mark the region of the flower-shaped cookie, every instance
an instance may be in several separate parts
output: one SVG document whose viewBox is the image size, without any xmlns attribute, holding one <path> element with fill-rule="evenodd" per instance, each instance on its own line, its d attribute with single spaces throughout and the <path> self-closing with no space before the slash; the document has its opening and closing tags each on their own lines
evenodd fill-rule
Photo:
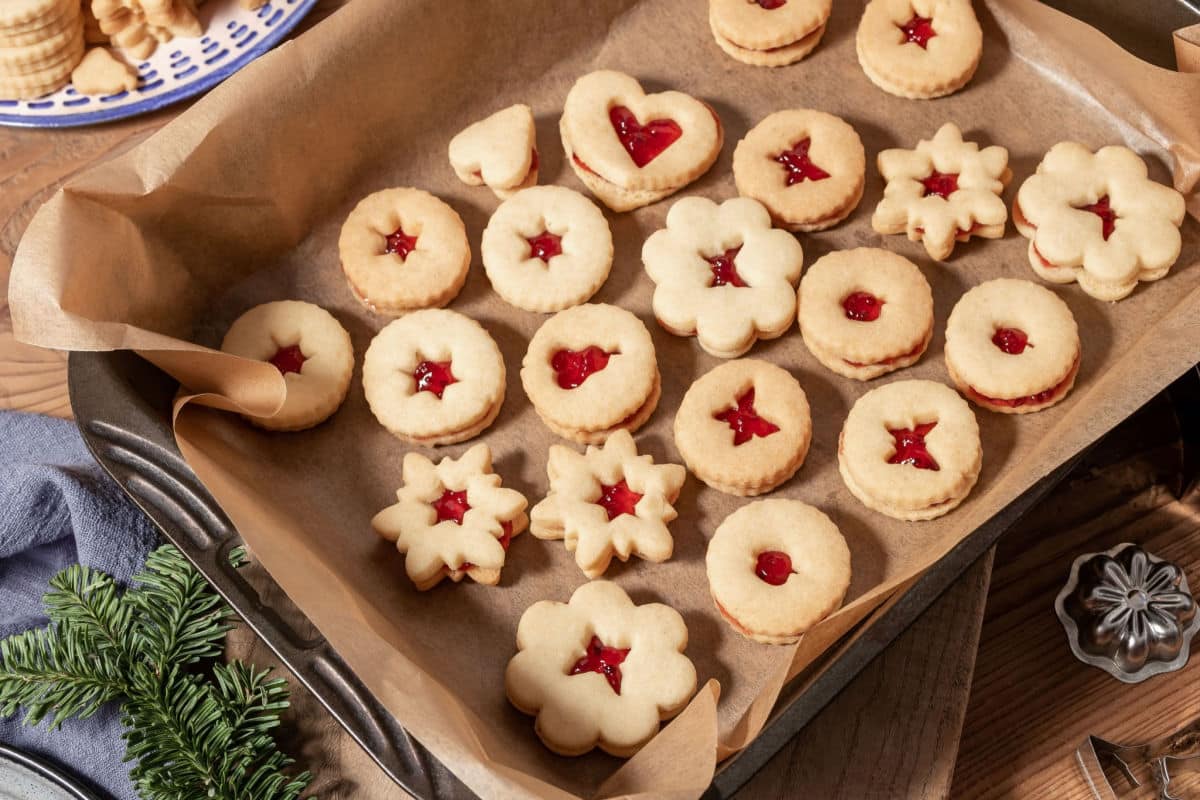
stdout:
<svg viewBox="0 0 1200 800">
<path fill-rule="evenodd" d="M 467 127 L 450 141 L 448 152 L 451 165 L 460 180 L 469 185 L 486 185 L 502 200 L 520 190 L 537 184 L 538 170 L 535 123 L 531 107 L 523 104 L 517 104 L 497 112 Z"/>
<path fill-rule="evenodd" d="M 1129 148 L 1107 145 L 1094 153 L 1075 141 L 1056 144 L 1018 191 L 1013 214 L 1018 231 L 1031 240 L 1028 257 L 1035 272 L 1045 280 L 1058 283 L 1078 282 L 1083 290 L 1099 300 L 1116 301 L 1128 296 L 1140 281 L 1155 281 L 1165 276 L 1181 252 L 1180 226 L 1186 211 L 1183 197 L 1176 189 L 1149 180 L 1146 164 Z"/>
<path fill-rule="evenodd" d="M 647 272 L 656 285 L 652 305 L 659 323 L 676 336 L 696 335 L 701 347 L 714 356 L 731 359 L 747 351 L 758 338 L 777 338 L 787 330 L 795 313 L 794 286 L 802 270 L 803 252 L 799 242 L 788 232 L 772 228 L 769 212 L 759 202 L 748 198 L 734 198 L 719 205 L 702 197 L 689 197 L 674 203 L 667 216 L 667 227 L 654 233 L 646 241 L 641 255 Z"/>
<path fill-rule="evenodd" d="M 511 703 L 524 713 L 536 716 L 535 730 L 545 745 L 559 755 L 578 756 L 597 746 L 614 756 L 630 757 L 657 733 L 660 722 L 679 714 L 695 691 L 697 679 L 693 663 L 683 654 L 689 636 L 681 614 L 666 605 L 655 603 L 636 606 L 618 585 L 601 579 L 580 586 L 567 604 L 545 600 L 532 604 L 521 617 L 517 633 L 517 654 L 510 660 L 505 673 L 506 692 Z"/>
<path fill-rule="evenodd" d="M 632 554 L 654 562 L 666 561 L 673 553 L 673 540 L 666 524 L 678 517 L 672 503 L 676 500 L 686 476 L 685 467 L 673 464 L 655 465 L 651 455 L 638 455 L 632 435 L 627 430 L 619 430 L 610 435 L 603 446 L 589 446 L 583 455 L 566 446 L 555 445 L 550 448 L 548 466 L 550 494 L 531 511 L 531 532 L 540 539 L 563 539 L 568 550 L 575 553 L 577 564 L 590 579 L 604 574 L 614 554 L 624 562 Z"/>
<path fill-rule="evenodd" d="M 883 197 L 872 218 L 873 229 L 882 234 L 906 233 L 910 241 L 922 241 L 931 258 L 943 260 L 949 257 L 956 241 L 965 241 L 971 237 L 998 238 L 1003 236 L 1008 211 L 1000 196 L 1011 175 L 1006 148 L 991 146 L 980 150 L 976 143 L 964 141 L 960 130 L 953 123 L 945 123 L 931 140 L 921 140 L 915 150 L 889 149 L 878 154 L 877 165 L 886 183 Z"/>
<path fill-rule="evenodd" d="M 466 574 L 479 583 L 494 585 L 498 582 L 511 538 L 522 532 L 526 525 L 526 499 L 516 490 L 501 488 L 501 477 L 492 472 L 491 453 L 487 445 L 481 443 L 472 447 L 458 459 L 444 458 L 436 464 L 419 453 L 409 452 L 404 458 L 402 470 L 403 485 L 397 492 L 397 503 L 379 512 L 372 520 L 372 527 L 384 538 L 395 543 L 400 553 L 406 553 L 405 569 L 419 591 L 429 590 L 446 576 L 458 583 Z"/>
</svg>

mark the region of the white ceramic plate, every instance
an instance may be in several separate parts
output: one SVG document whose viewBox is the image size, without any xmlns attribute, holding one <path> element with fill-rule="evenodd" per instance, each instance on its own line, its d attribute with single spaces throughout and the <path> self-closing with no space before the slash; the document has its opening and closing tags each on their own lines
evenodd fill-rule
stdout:
<svg viewBox="0 0 1200 800">
<path fill-rule="evenodd" d="M 48 762 L 0 744 L 0 800 L 102 800 L 101 796 L 79 784 L 75 779 L 68 776 Z"/>
</svg>

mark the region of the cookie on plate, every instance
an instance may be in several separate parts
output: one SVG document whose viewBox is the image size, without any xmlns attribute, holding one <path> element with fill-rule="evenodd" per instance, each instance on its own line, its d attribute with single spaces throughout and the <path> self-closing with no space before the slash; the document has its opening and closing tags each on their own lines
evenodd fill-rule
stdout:
<svg viewBox="0 0 1200 800">
<path fill-rule="evenodd" d="M 511 703 L 523 713 L 536 717 L 535 731 L 547 749 L 564 756 L 579 756 L 597 747 L 614 756 L 631 757 L 657 733 L 660 723 L 681 712 L 695 692 L 698 677 L 692 662 L 684 655 L 689 635 L 681 614 L 658 602 L 636 606 L 617 584 L 597 579 L 578 588 L 567 603 L 544 600 L 535 603 L 523 613 L 517 629 L 517 651 L 505 670 L 505 691 Z"/>
<path fill-rule="evenodd" d="M 798 317 L 802 337 L 809 350 L 824 366 L 838 374 L 857 380 L 869 380 L 916 363 L 925 352 L 932 336 L 934 319 L 932 291 L 917 265 L 895 253 L 877 248 L 857 248 L 828 253 L 812 265 L 800 284 Z"/>
<path fill-rule="evenodd" d="M 848 489 L 869 508 L 896 519 L 912 521 L 933 519 L 949 512 L 962 502 L 976 483 L 983 463 L 978 424 L 968 404 L 952 389 L 940 383 L 924 380 L 901 380 L 877 388 L 858 398 L 846 419 L 839 440 L 839 470 Z"/>
<path fill-rule="evenodd" d="M 81 95 L 104 95 L 133 90 L 137 87 L 139 80 L 136 69 L 115 57 L 107 47 L 96 47 L 90 49 L 71 75 L 71 83 L 75 90 Z"/>
<path fill-rule="evenodd" d="M 856 35 L 856 46 L 859 63 L 867 76 L 876 86 L 893 95 L 913 99 L 931 99 L 951 94 L 966 85 L 974 75 L 982 54 L 982 30 L 972 8 L 971 0 L 871 0 L 864 10 Z"/>
<path fill-rule="evenodd" d="M 1132 149 L 1107 145 L 1094 153 L 1077 142 L 1061 142 L 1050 149 L 1035 173 L 1021 185 L 1014 203 L 1013 218 L 1019 232 L 1030 240 L 1028 253 L 1031 266 L 1041 278 L 1054 283 L 1077 282 L 1086 293 L 1102 301 L 1117 301 L 1131 294 L 1139 281 L 1155 281 L 1165 276 L 1182 251 L 1180 229 L 1185 213 L 1184 197 L 1175 189 L 1149 179 L 1146 164 Z"/>
<path fill-rule="evenodd" d="M 851 562 L 849 549 L 837 526 L 822 511 L 797 500 L 769 499 L 752 502 L 729 515 L 718 527 L 707 548 L 706 567 L 711 595 L 721 616 L 744 637 L 765 644 L 791 644 L 840 606 L 851 581 Z"/>
<path fill-rule="evenodd" d="M 950 314 L 946 332 L 945 360 L 950 376 L 961 392 L 978 405 L 999 413 L 1023 414 L 1042 410 L 1061 401 L 1072 388 L 1079 369 L 1081 348 L 1077 325 L 1068 306 L 1049 289 L 1028 281 L 1009 279 L 995 279 L 976 286 L 962 296 Z"/>
<path fill-rule="evenodd" d="M 538 159 L 535 123 L 532 110 L 528 105 L 516 104 L 493 114 L 469 126 L 454 137 L 449 144 L 449 161 L 460 181 L 472 186 L 487 185 L 499 199 L 509 198 L 517 191 L 536 185 L 538 176 Z"/>
<path fill-rule="evenodd" d="M 79 3 L 68 0 L 8 0 L 0 5 L 0 99 L 13 100 L 36 98 L 60 88 L 68 82 L 72 71 L 84 56 L 84 32 Z"/>
<path fill-rule="evenodd" d="M 817 46 L 824 32 L 832 7 L 832 0 L 709 0 L 709 23 L 715 40 L 722 50 L 738 61 L 754 66 L 780 67 L 801 60 Z"/>
</svg>

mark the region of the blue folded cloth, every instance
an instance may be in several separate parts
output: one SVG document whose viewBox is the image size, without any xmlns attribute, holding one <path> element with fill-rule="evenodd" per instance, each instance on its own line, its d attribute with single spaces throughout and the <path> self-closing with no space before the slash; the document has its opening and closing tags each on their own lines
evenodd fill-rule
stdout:
<svg viewBox="0 0 1200 800">
<path fill-rule="evenodd" d="M 40 602 L 54 573 L 77 562 L 105 571 L 124 583 L 139 570 L 151 549 L 160 541 L 150 522 L 91 458 L 72 422 L 25 413 L 0 411 L 0 638 L 47 623 Z M 123 762 L 124 745 L 117 707 L 110 704 L 88 720 L 67 720 L 58 731 L 21 726 L 20 717 L 0 718 L 0 742 L 61 764 L 119 800 L 138 798 Z"/>
</svg>

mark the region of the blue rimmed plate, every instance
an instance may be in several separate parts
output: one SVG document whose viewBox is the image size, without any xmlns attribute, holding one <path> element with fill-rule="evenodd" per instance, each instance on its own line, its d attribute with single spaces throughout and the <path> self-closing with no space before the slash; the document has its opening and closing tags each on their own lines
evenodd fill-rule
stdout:
<svg viewBox="0 0 1200 800">
<path fill-rule="evenodd" d="M 139 86 L 132 91 L 106 96 L 81 96 L 70 86 L 35 100 L 21 101 L 0 100 L 0 124 L 29 127 L 69 127 L 112 121 L 152 111 L 208 90 L 275 45 L 303 18 L 318 0 L 273 0 L 256 11 L 245 10 L 236 0 L 210 0 L 199 10 L 206 34 L 198 38 L 177 38 L 159 46 L 150 58 L 138 64 Z"/>
</svg>

